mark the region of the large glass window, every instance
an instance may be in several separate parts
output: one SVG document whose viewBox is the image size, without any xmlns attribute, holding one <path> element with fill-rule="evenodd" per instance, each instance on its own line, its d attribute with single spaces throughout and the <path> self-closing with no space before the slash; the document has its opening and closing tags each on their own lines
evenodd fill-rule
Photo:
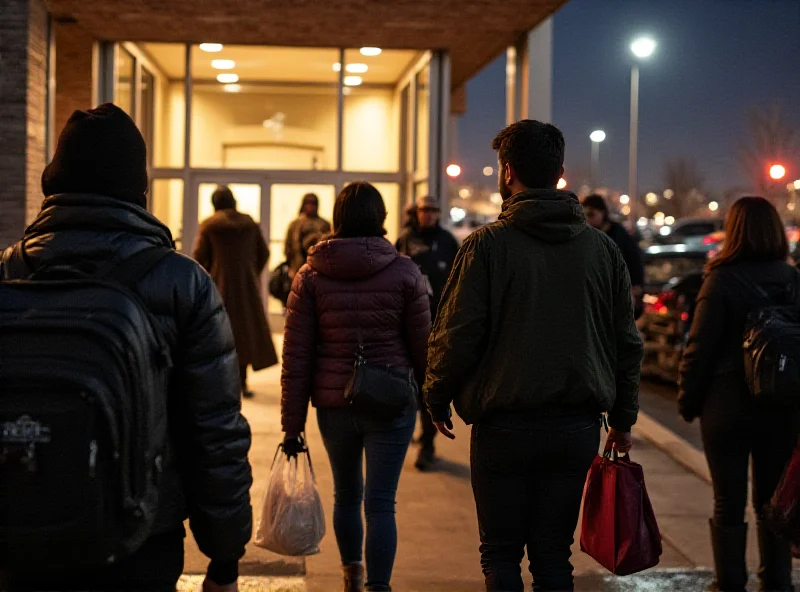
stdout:
<svg viewBox="0 0 800 592">
<path fill-rule="evenodd" d="M 133 56 L 123 47 L 119 46 L 118 50 L 116 68 L 115 95 L 115 104 L 122 109 L 132 117 L 134 117 L 133 88 L 133 84 L 135 72 L 135 64 Z"/>
<path fill-rule="evenodd" d="M 153 142 L 154 116 L 155 86 L 155 76 L 143 65 L 141 69 L 140 86 L 139 127 L 148 147 L 148 155 L 152 162 Z"/>
<path fill-rule="evenodd" d="M 378 55 L 363 55 L 358 49 L 348 49 L 345 53 L 343 142 L 344 146 L 343 169 L 351 171 L 397 172 L 399 168 L 401 127 L 403 100 L 400 82 L 419 55 L 416 51 L 385 50 Z"/>
<path fill-rule="evenodd" d="M 154 179 L 151 184 L 151 190 L 148 200 L 151 213 L 169 228 L 176 243 L 177 248 L 180 249 L 182 245 L 183 215 L 183 198 L 184 184 L 182 179 Z"/>
<path fill-rule="evenodd" d="M 225 46 L 220 52 L 208 53 L 193 45 L 192 50 L 192 117 L 191 166 L 205 168 L 335 170 L 337 166 L 338 75 L 336 68 L 339 58 L 339 50 L 271 47 Z"/>
<path fill-rule="evenodd" d="M 430 132 L 430 118 L 429 114 L 430 104 L 430 66 L 426 65 L 416 76 L 416 149 L 415 170 L 427 173 L 428 169 Z"/>
<path fill-rule="evenodd" d="M 185 135 L 185 46 L 181 44 L 146 43 L 140 46 L 147 60 L 142 71 L 142 100 L 146 101 L 144 90 L 145 75 L 152 73 L 153 79 L 152 85 L 153 91 L 152 107 L 153 111 L 151 118 L 153 127 L 152 162 L 156 168 L 182 168 L 184 163 Z M 146 108 L 144 103 L 140 111 L 144 117 Z"/>
</svg>

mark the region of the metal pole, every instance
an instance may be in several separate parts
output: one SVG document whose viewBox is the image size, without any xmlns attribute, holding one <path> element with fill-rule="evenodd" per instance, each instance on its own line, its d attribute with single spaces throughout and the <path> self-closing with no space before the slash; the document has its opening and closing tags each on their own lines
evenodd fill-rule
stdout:
<svg viewBox="0 0 800 592">
<path fill-rule="evenodd" d="M 599 157 L 600 143 L 592 141 L 591 176 L 591 181 L 592 189 L 594 190 L 598 187 L 599 183 L 598 177 L 599 169 Z"/>
<path fill-rule="evenodd" d="M 637 155 L 638 133 L 638 103 L 639 81 L 639 72 L 638 65 L 634 64 L 631 71 L 631 98 L 630 121 L 630 143 L 629 166 L 629 196 L 633 203 L 638 203 L 637 180 Z"/>
</svg>

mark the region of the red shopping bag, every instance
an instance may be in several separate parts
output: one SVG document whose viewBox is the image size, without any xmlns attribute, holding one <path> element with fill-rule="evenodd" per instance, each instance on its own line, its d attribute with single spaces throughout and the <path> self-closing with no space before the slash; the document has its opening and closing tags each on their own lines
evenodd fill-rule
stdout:
<svg viewBox="0 0 800 592">
<path fill-rule="evenodd" d="M 581 549 L 613 574 L 625 576 L 639 572 L 657 565 L 662 551 L 661 537 L 646 489 L 642 467 L 628 458 L 619 459 L 616 453 L 606 452 L 604 456 L 597 456 L 588 474 L 584 500 L 581 540 Z"/>
<path fill-rule="evenodd" d="M 765 509 L 766 517 L 771 528 L 791 542 L 793 553 L 796 557 L 800 556 L 800 440 L 787 466 L 770 502 Z"/>
</svg>

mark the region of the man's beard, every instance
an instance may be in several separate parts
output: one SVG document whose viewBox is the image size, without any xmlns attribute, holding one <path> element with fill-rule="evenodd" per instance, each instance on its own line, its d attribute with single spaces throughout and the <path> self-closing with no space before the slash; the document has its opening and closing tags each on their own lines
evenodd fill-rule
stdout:
<svg viewBox="0 0 800 592">
<path fill-rule="evenodd" d="M 512 191 L 505 181 L 505 179 L 501 176 L 498 180 L 498 188 L 502 198 L 505 200 L 509 198 L 513 195 Z"/>
</svg>

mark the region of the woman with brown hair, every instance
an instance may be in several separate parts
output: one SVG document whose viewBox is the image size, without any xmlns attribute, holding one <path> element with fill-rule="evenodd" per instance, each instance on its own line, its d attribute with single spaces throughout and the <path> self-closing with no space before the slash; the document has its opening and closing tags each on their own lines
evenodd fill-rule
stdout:
<svg viewBox="0 0 800 592">
<path fill-rule="evenodd" d="M 416 264 L 402 255 L 384 237 L 387 212 L 380 192 L 367 182 L 355 182 L 344 188 L 335 201 L 333 233 L 310 250 L 306 264 L 295 275 L 289 299 L 284 338 L 281 406 L 285 453 L 291 457 L 302 450 L 309 400 L 316 409 L 317 420 L 332 469 L 335 493 L 333 524 L 343 566 L 345 592 L 388 592 L 397 548 L 395 499 L 402 468 L 415 426 L 417 405 L 413 387 L 407 391 L 403 408 L 391 416 L 378 415 L 344 397 L 358 357 L 371 365 L 404 373 L 409 386 L 414 379 L 421 386 L 424 377 L 430 321 L 429 301 L 426 284 Z M 366 518 L 366 530 L 362 518 L 362 507 Z M 366 580 L 362 560 L 366 559 Z"/>
<path fill-rule="evenodd" d="M 797 301 L 798 271 L 787 263 L 788 243 L 784 227 L 777 210 L 762 197 L 744 197 L 734 204 L 727 218 L 725 245 L 719 255 L 709 262 L 681 367 L 679 403 L 680 413 L 687 422 L 700 417 L 705 451 L 713 482 L 715 503 L 714 517 L 710 522 L 716 573 L 715 589 L 724 592 L 745 592 L 747 582 L 746 555 L 747 525 L 744 520 L 747 494 L 749 460 L 753 460 L 753 500 L 757 521 L 760 562 L 761 591 L 780 592 L 793 590 L 791 582 L 792 561 L 789 544 L 770 531 L 764 522 L 763 508 L 771 498 L 794 448 L 800 429 L 800 416 L 786 409 L 767 408 L 753 399 L 746 385 L 742 344 L 747 316 L 760 305 L 759 297 L 747 286 L 755 284 L 768 294 L 775 305 Z"/>
</svg>

